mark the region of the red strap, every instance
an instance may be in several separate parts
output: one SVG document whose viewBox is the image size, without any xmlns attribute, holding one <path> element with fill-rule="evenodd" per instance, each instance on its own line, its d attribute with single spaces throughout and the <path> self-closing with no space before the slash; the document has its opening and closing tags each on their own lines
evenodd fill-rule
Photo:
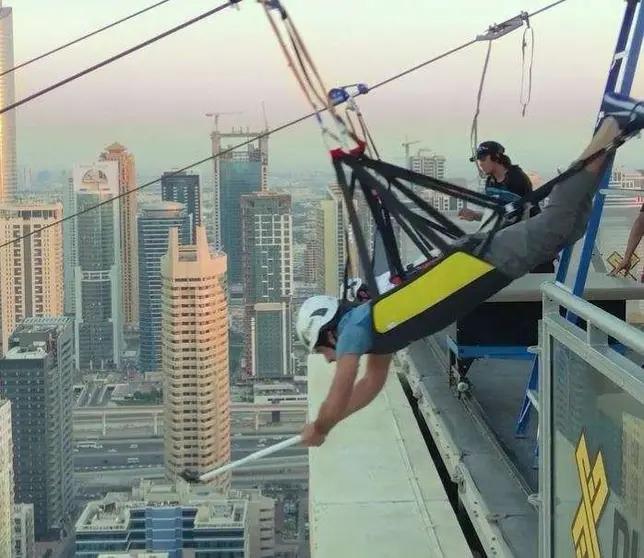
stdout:
<svg viewBox="0 0 644 558">
<path fill-rule="evenodd" d="M 358 145 L 354 148 L 350 149 L 346 152 L 341 148 L 335 148 L 330 151 L 331 158 L 334 160 L 340 159 L 347 155 L 359 156 L 363 155 L 366 149 L 366 142 L 361 140 L 357 140 Z"/>
</svg>

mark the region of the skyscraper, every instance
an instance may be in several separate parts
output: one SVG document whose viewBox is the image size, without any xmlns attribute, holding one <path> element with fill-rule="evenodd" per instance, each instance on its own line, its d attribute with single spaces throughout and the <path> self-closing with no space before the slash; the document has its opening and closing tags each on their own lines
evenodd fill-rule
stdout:
<svg viewBox="0 0 644 558">
<path fill-rule="evenodd" d="M 107 146 L 99 157 L 99 161 L 116 161 L 118 168 L 119 201 L 121 256 L 120 264 L 121 272 L 121 298 L 123 321 L 124 325 L 133 325 L 139 322 L 139 268 L 136 235 L 136 184 L 136 168 L 134 164 L 134 156 L 120 143 L 116 142 Z"/>
<path fill-rule="evenodd" d="M 241 196 L 267 189 L 268 157 L 268 137 L 263 137 L 241 149 L 223 152 L 230 147 L 222 147 L 222 138 L 238 139 L 245 138 L 256 138 L 260 133 L 233 132 L 226 135 L 216 131 L 211 134 L 214 171 L 214 203 L 215 233 L 214 244 L 219 250 L 223 250 L 228 255 L 228 282 L 230 286 L 242 284 L 242 251 Z"/>
<path fill-rule="evenodd" d="M 68 526 L 74 503 L 73 433 L 72 416 L 74 402 L 73 389 L 73 334 L 71 317 L 33 317 L 24 319 L 9 339 L 9 351 L 0 362 L 0 397 L 11 400 L 15 459 L 15 500 L 34 504 L 34 530 L 37 539 L 57 538 L 60 530 Z"/>
<path fill-rule="evenodd" d="M 316 250 L 316 270 L 317 284 L 319 292 L 332 296 L 340 296 L 340 289 L 343 278 L 348 253 L 350 254 L 351 268 L 350 272 L 352 276 L 358 273 L 359 262 L 351 231 L 347 230 L 348 222 L 343 195 L 338 185 L 332 184 L 327 189 L 325 199 L 320 201 L 315 220 L 316 234 L 315 238 Z M 361 223 L 369 223 L 373 220 L 364 206 L 366 202 L 363 197 L 362 203 L 356 202 L 355 207 L 359 214 Z M 363 226 L 363 234 L 370 249 L 371 241 L 373 232 L 371 226 Z"/>
<path fill-rule="evenodd" d="M 119 192 L 118 163 L 112 160 L 88 165 L 78 165 L 74 167 L 72 184 L 73 192 L 69 197 L 71 207 L 65 209 L 67 215 L 78 213 L 94 207 L 68 222 L 69 226 L 64 233 L 72 238 L 70 253 L 65 255 L 66 263 L 66 284 L 72 278 L 74 288 L 69 290 L 74 298 L 76 366 L 82 371 L 119 366 L 122 349 L 121 258 L 120 227 L 121 218 Z"/>
<path fill-rule="evenodd" d="M 13 527 L 14 482 L 13 459 L 12 426 L 11 402 L 0 397 L 0 558 L 12 558 L 13 545 L 12 541 Z"/>
<path fill-rule="evenodd" d="M 0 115 L 0 202 L 13 200 L 17 187 L 16 121 L 15 110 L 11 110 Z M 0 0 L 0 73 L 4 74 L 8 70 L 14 67 L 13 22 L 12 7 L 2 7 L 2 0 Z M 2 76 L 0 83 L 0 107 L 6 107 L 15 102 L 15 94 L 14 73 L 10 72 Z"/>
<path fill-rule="evenodd" d="M 427 149 L 419 149 L 414 156 L 410 157 L 410 167 L 412 171 L 441 180 L 445 180 L 446 172 L 446 158 Z M 463 201 L 441 193 L 431 191 L 417 186 L 413 186 L 412 190 L 416 193 L 423 199 L 441 211 L 454 210 L 461 209 L 465 205 Z"/>
<path fill-rule="evenodd" d="M 162 282 L 162 369 L 164 376 L 164 457 L 167 476 L 174 481 L 182 471 L 189 470 L 201 474 L 230 461 L 230 407 L 228 321 L 226 275 L 226 255 L 222 253 L 210 254 L 204 227 L 198 227 L 196 245 L 180 246 L 178 228 L 171 229 L 167 255 L 162 258 L 161 266 Z M 216 477 L 212 482 L 221 487 L 227 487 L 231 474 Z"/>
<path fill-rule="evenodd" d="M 140 350 L 139 364 L 141 372 L 158 372 L 161 367 L 161 331 L 162 327 L 161 288 L 161 258 L 167 253 L 170 229 L 176 226 L 179 230 L 179 240 L 181 244 L 190 244 L 190 226 L 189 217 L 183 204 L 174 202 L 158 202 L 142 205 L 138 222 L 139 264 L 139 280 L 140 304 L 139 308 L 140 324 Z"/>
<path fill-rule="evenodd" d="M 0 284 L 0 357 L 6 351 L 8 337 L 23 318 L 33 316 L 57 316 L 63 314 L 63 254 L 62 231 L 60 226 L 50 226 L 62 218 L 63 213 L 61 204 L 41 204 L 21 205 L 0 203 L 0 244 L 28 235 L 20 241 L 0 249 L 0 269 L 2 273 Z"/>
<path fill-rule="evenodd" d="M 196 238 L 196 228 L 202 225 L 202 210 L 200 184 L 199 174 L 184 171 L 179 173 L 167 172 L 162 175 L 161 185 L 162 199 L 165 201 L 177 202 L 185 205 L 186 210 L 190 220 L 191 236 L 190 242 L 194 243 Z"/>
<path fill-rule="evenodd" d="M 416 154 L 410 157 L 410 168 L 412 171 L 436 178 L 440 179 L 444 179 L 445 173 L 446 160 L 444 156 L 434 154 L 430 149 L 419 149 Z"/>
<path fill-rule="evenodd" d="M 242 230 L 243 277 L 245 312 L 245 337 L 243 363 L 242 368 L 246 376 L 273 377 L 290 374 L 291 366 L 292 324 L 291 309 L 293 278 L 291 194 L 265 192 L 241 196 Z"/>
<path fill-rule="evenodd" d="M 123 146 L 116 142 L 107 147 L 100 155 L 99 161 L 115 161 L 118 165 L 118 175 L 120 217 L 120 261 L 123 319 L 125 325 L 132 325 L 138 322 L 139 289 L 138 284 L 138 258 L 136 232 L 137 197 L 135 192 L 136 184 L 135 157 Z"/>
</svg>

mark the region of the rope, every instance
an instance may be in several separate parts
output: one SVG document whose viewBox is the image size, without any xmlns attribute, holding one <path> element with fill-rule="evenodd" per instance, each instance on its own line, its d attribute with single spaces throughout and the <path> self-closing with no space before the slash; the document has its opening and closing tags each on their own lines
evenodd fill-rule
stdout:
<svg viewBox="0 0 644 558">
<path fill-rule="evenodd" d="M 535 38 L 533 26 L 531 27 L 529 19 L 526 19 L 527 26 L 524 30 L 522 41 L 521 94 L 520 101 L 522 109 L 522 117 L 525 117 L 528 106 L 531 100 L 532 82 L 534 55 L 534 46 Z M 528 44 L 527 39 L 529 35 L 530 52 L 527 79 L 527 91 L 526 88 L 526 51 Z"/>
<path fill-rule="evenodd" d="M 286 58 L 289 66 L 293 72 L 300 87 L 314 112 L 324 140 L 328 147 L 327 137 L 333 139 L 336 143 L 345 147 L 347 137 L 358 145 L 361 143 L 355 133 L 338 113 L 333 105 L 329 102 L 327 89 L 314 62 L 295 25 L 279 0 L 259 0 L 263 6 L 271 27 Z M 327 110 L 338 128 L 339 134 L 335 133 L 324 124 L 321 114 Z M 273 16 L 276 11 L 284 25 L 285 34 L 292 48 L 292 54 L 287 47 L 286 41 Z"/>
<path fill-rule="evenodd" d="M 241 0 L 230 0 L 215 8 L 205 12 L 196 17 L 189 20 L 149 39 L 116 55 L 102 61 L 84 70 L 66 78 L 34 93 L 18 101 L 4 107 L 0 109 L 0 115 L 38 98 L 80 78 L 148 46 L 177 32 L 186 28 L 238 3 Z"/>
<path fill-rule="evenodd" d="M 129 15 L 75 39 L 37 56 L 15 66 L 0 73 L 0 78 L 25 67 L 33 63 L 44 59 L 71 46 L 79 43 L 85 40 L 117 26 L 129 20 L 139 16 L 160 6 L 167 3 L 172 0 L 162 0 L 158 2 Z"/>
<path fill-rule="evenodd" d="M 477 169 L 478 174 L 482 179 L 484 175 L 476 163 L 476 155 L 478 144 L 478 118 L 480 114 L 482 97 L 490 59 L 492 45 L 492 41 L 488 41 L 488 46 L 485 59 L 478 90 L 475 113 L 473 118 L 471 130 L 470 139 L 472 154 L 475 158 L 474 163 Z"/>
<path fill-rule="evenodd" d="M 242 147 L 246 146 L 257 140 L 282 131 L 301 123 L 311 118 L 318 117 L 318 113 L 314 111 L 289 121 L 269 131 L 264 132 L 255 137 L 228 148 L 215 155 L 208 156 L 164 175 L 165 177 L 173 176 L 186 171 L 224 155 Z M 0 245 L 0 249 L 4 248 L 75 218 L 114 201 L 159 183 L 163 177 L 158 177 L 131 190 L 125 191 L 110 199 L 99 203 L 73 214 L 43 226 L 39 229 L 33 230 Z M 383 87 L 397 80 L 466 48 L 477 42 L 477 40 L 472 40 L 403 71 L 388 77 L 370 87 L 370 91 Z M 568 0 L 560 0 L 529 15 L 533 16 L 546 11 Z M 236 2 L 232 1 L 215 9 L 221 10 L 230 5 L 234 5 Z M 328 104 L 319 111 L 323 112 L 330 109 Z M 103 66 L 97 65 L 96 69 Z M 187 26 L 187 21 L 183 26 Z"/>
</svg>

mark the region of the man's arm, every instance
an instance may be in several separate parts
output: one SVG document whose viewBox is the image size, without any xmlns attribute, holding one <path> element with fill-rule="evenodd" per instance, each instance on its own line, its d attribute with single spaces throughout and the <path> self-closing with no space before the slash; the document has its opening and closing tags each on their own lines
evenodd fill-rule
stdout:
<svg viewBox="0 0 644 558">
<path fill-rule="evenodd" d="M 629 236 L 623 260 L 630 267 L 630 261 L 641 240 L 644 235 L 644 213 L 641 209 L 632 226 Z M 644 206 L 642 208 L 644 211 Z"/>
<path fill-rule="evenodd" d="M 316 430 L 321 434 L 325 435 L 339 422 L 343 419 L 347 411 L 352 394 L 356 377 L 357 377 L 360 355 L 347 354 L 343 356 L 338 360 L 335 375 L 327 397 L 320 407 L 317 419 L 314 422 Z"/>
<path fill-rule="evenodd" d="M 482 221 L 483 212 L 476 211 L 469 208 L 462 208 L 458 214 L 459 218 L 470 221 Z"/>
<path fill-rule="evenodd" d="M 358 381 L 354 386 L 352 394 L 346 411 L 342 419 L 343 420 L 370 404 L 382 390 L 386 382 L 392 357 L 392 355 L 372 355 L 368 355 L 367 370 L 363 378 Z"/>
</svg>

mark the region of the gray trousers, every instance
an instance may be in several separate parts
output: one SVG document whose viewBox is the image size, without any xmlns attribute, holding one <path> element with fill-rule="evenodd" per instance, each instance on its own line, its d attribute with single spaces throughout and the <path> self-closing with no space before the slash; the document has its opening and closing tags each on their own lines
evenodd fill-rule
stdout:
<svg viewBox="0 0 644 558">
<path fill-rule="evenodd" d="M 551 192 L 549 202 L 538 215 L 518 222 L 497 232 L 491 241 L 486 251 L 482 254 L 482 258 L 492 264 L 504 273 L 515 279 L 527 274 L 538 265 L 554 258 L 564 246 L 575 242 L 584 236 L 592 208 L 593 198 L 599 187 L 601 176 L 584 169 L 556 185 Z"/>
</svg>

